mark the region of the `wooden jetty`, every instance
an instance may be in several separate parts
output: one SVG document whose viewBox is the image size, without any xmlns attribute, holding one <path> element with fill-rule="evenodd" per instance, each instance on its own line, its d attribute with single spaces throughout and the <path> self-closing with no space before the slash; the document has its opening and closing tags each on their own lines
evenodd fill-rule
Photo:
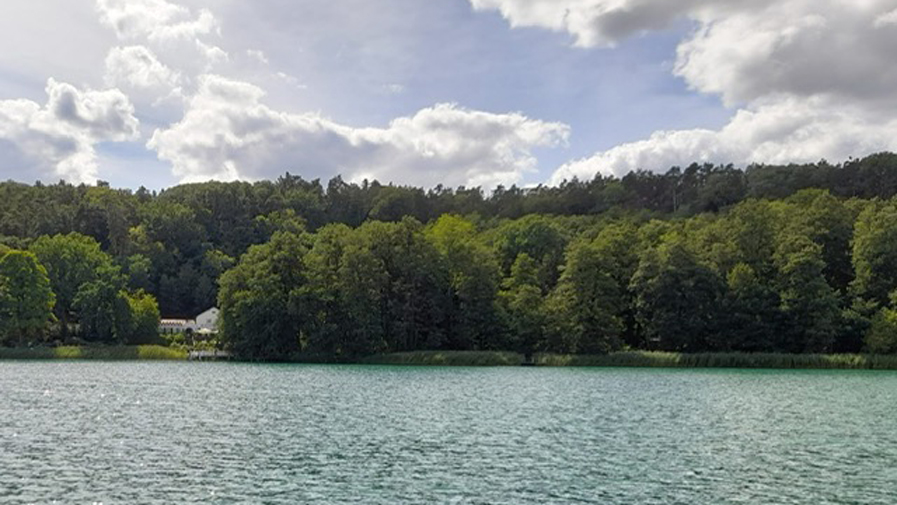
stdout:
<svg viewBox="0 0 897 505">
<path fill-rule="evenodd" d="M 230 359 L 231 355 L 228 351 L 218 350 L 196 350 L 188 352 L 188 360 L 192 361 L 223 360 Z"/>
</svg>

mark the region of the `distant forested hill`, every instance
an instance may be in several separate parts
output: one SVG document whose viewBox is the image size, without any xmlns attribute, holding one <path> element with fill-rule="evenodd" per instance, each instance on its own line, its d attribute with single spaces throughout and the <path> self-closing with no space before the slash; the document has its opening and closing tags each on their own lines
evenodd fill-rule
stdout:
<svg viewBox="0 0 897 505">
<path fill-rule="evenodd" d="M 343 354 L 422 349 L 509 349 L 591 353 L 629 347 L 692 351 L 717 350 L 816 352 L 874 350 L 897 351 L 897 308 L 892 300 L 897 278 L 897 154 L 883 153 L 841 164 L 733 167 L 694 164 L 660 173 L 634 172 L 620 178 L 599 176 L 590 181 L 569 181 L 557 187 L 498 188 L 490 195 L 478 188 L 415 188 L 331 179 L 326 185 L 287 174 L 275 181 L 185 184 L 158 193 L 89 186 L 0 183 L 0 251 L 29 251 L 0 265 L 0 311 L 11 304 L 12 277 L 28 270 L 23 286 L 45 271 L 52 293 L 55 324 L 6 328 L 7 342 L 52 338 L 64 322 L 78 322 L 97 339 L 116 339 L 115 317 L 103 315 L 130 303 L 132 313 L 151 320 L 156 299 L 161 315 L 190 316 L 220 302 L 226 342 L 247 357 L 279 357 L 298 352 Z M 69 265 L 88 265 L 91 271 L 69 276 Z"/>
</svg>

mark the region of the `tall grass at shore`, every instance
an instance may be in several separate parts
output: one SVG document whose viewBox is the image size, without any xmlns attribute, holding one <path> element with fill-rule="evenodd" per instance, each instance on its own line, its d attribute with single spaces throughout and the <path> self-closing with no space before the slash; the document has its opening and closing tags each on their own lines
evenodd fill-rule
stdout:
<svg viewBox="0 0 897 505">
<path fill-rule="evenodd" d="M 616 367 L 676 367 L 699 368 L 756 368 L 779 369 L 866 369 L 897 370 L 897 356 L 887 355 L 833 354 L 814 354 L 740 353 L 697 353 L 693 354 L 643 351 L 633 351 L 591 356 L 542 354 L 536 356 L 536 364 L 546 366 L 593 366 Z"/>
<path fill-rule="evenodd" d="M 553 367 L 660 367 L 683 368 L 747 368 L 780 369 L 856 369 L 897 370 L 897 355 L 835 354 L 718 353 L 698 353 L 692 354 L 654 351 L 626 351 L 602 355 L 535 354 L 532 365 Z M 135 346 L 70 346 L 23 348 L 0 348 L 0 360 L 169 360 L 185 360 L 188 352 L 182 348 L 153 345 Z M 521 353 L 493 351 L 416 351 L 373 355 L 356 360 L 335 360 L 317 356 L 296 357 L 295 362 L 330 363 L 355 363 L 373 365 L 448 366 L 520 366 L 525 359 Z"/>
<path fill-rule="evenodd" d="M 142 345 L 138 346 L 69 346 L 22 348 L 0 348 L 0 360 L 52 360 L 56 359 L 107 360 L 185 360 L 187 356 L 187 350 L 154 345 Z"/>
<path fill-rule="evenodd" d="M 360 363 L 365 364 L 390 365 L 418 365 L 441 366 L 516 366 L 521 364 L 523 359 L 522 355 L 514 352 L 482 351 L 417 351 L 413 352 L 393 353 L 375 355 L 360 359 Z"/>
<path fill-rule="evenodd" d="M 534 365 L 541 366 L 621 367 L 730 368 L 801 369 L 862 369 L 897 370 L 897 356 L 886 355 L 832 354 L 809 354 L 805 355 L 766 353 L 697 353 L 693 354 L 651 351 L 628 351 L 601 355 L 579 355 L 537 354 L 534 358 Z M 402 365 L 481 366 L 514 366 L 523 364 L 523 357 L 520 353 L 483 351 L 479 352 L 420 351 L 414 352 L 382 354 L 360 359 L 362 364 Z"/>
</svg>

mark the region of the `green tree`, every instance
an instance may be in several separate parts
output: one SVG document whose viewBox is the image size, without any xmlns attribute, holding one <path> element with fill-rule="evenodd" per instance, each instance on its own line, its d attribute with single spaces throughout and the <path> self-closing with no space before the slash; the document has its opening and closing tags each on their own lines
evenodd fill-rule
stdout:
<svg viewBox="0 0 897 505">
<path fill-rule="evenodd" d="M 725 230 L 721 238 L 723 243 L 732 244 L 736 255 L 722 265 L 721 274 L 726 275 L 737 264 L 742 263 L 750 267 L 756 275 L 762 278 L 770 278 L 774 276 L 775 270 L 773 259 L 776 245 L 776 232 L 779 215 L 774 206 L 765 201 L 749 200 L 734 207 L 725 217 L 722 222 Z"/>
<path fill-rule="evenodd" d="M 871 329 L 865 340 L 866 350 L 871 353 L 880 354 L 892 354 L 897 352 L 897 312 L 890 309 L 882 309 L 873 320 Z"/>
<path fill-rule="evenodd" d="M 276 231 L 268 243 L 251 247 L 236 266 L 224 274 L 220 280 L 219 298 L 221 339 L 240 357 L 248 359 L 282 359 L 300 351 L 300 332 L 303 314 L 300 307 L 294 307 L 290 300 L 298 295 L 297 290 L 305 284 L 306 272 L 304 261 L 309 245 L 308 236 Z"/>
<path fill-rule="evenodd" d="M 572 344 L 568 352 L 592 353 L 604 353 L 621 348 L 623 334 L 626 329 L 626 305 L 628 301 L 628 286 L 631 276 L 631 253 L 621 249 L 622 243 L 619 239 L 625 236 L 618 227 L 607 228 L 593 241 L 582 241 L 572 244 L 567 250 L 567 262 L 557 287 L 552 295 L 552 313 L 556 319 L 567 323 L 553 325 L 554 331 L 568 333 L 569 335 L 555 335 L 551 340 L 556 342 L 568 338 Z"/>
<path fill-rule="evenodd" d="M 130 308 L 127 298 L 121 295 L 125 284 L 125 279 L 118 268 L 113 266 L 106 266 L 98 269 L 96 278 L 81 285 L 74 299 L 74 307 L 77 312 L 80 325 L 81 334 L 88 340 L 110 343 L 124 343 L 129 335 L 131 322 Z"/>
<path fill-rule="evenodd" d="M 837 330 L 836 325 L 840 312 L 837 293 L 828 284 L 824 275 L 825 263 L 822 256 L 822 247 L 805 237 L 794 236 L 785 238 L 776 254 L 776 261 L 779 271 L 779 291 L 782 302 L 782 310 L 787 320 L 788 330 L 780 334 L 785 338 L 780 345 L 780 349 L 790 352 L 829 352 L 834 344 Z"/>
<path fill-rule="evenodd" d="M 456 215 L 444 215 L 428 228 L 426 236 L 440 254 L 448 270 L 451 289 L 451 305 L 448 316 L 448 347 L 455 349 L 484 349 L 495 348 L 502 344 L 494 338 L 498 332 L 498 316 L 496 310 L 496 301 L 500 273 L 498 264 L 488 249 L 476 241 L 476 230 L 474 224 Z"/>
<path fill-rule="evenodd" d="M 506 324 L 511 336 L 512 347 L 529 356 L 540 347 L 545 346 L 550 350 L 555 351 L 566 349 L 569 344 L 562 342 L 552 342 L 544 343 L 544 336 L 545 328 L 548 322 L 543 304 L 543 299 L 538 276 L 538 265 L 527 253 L 520 253 L 512 266 L 510 276 L 505 279 L 499 296 L 499 300 L 506 320 Z"/>
<path fill-rule="evenodd" d="M 310 352 L 328 354 L 336 356 L 351 356 L 367 354 L 385 348 L 385 340 L 379 318 L 380 304 L 378 286 L 384 282 L 380 279 L 386 274 L 378 265 L 368 249 L 353 238 L 354 231 L 342 224 L 325 226 L 316 234 L 313 246 L 306 256 L 307 282 L 298 292 L 293 302 L 303 314 L 304 347 Z"/>
<path fill-rule="evenodd" d="M 755 270 L 745 263 L 739 263 L 729 272 L 727 280 L 728 290 L 725 302 L 725 315 L 724 326 L 714 340 L 717 342 L 716 349 L 728 351 L 761 352 L 773 350 L 776 344 L 776 336 L 783 332 L 782 315 L 780 309 L 781 301 L 776 291 L 756 275 Z"/>
<path fill-rule="evenodd" d="M 76 218 L 78 225 L 78 231 L 95 239 L 115 255 L 123 254 L 127 245 L 128 231 L 136 220 L 136 202 L 126 190 L 115 190 L 102 186 L 87 188 L 79 203 Z"/>
<path fill-rule="evenodd" d="M 865 338 L 865 351 L 877 354 L 892 354 L 897 353 L 897 311 L 892 308 L 896 305 L 893 300 L 890 307 L 882 308 L 875 316 L 872 320 L 871 327 Z M 892 301 L 895 297 L 896 296 L 892 296 Z"/>
<path fill-rule="evenodd" d="M 155 200 L 141 208 L 141 221 L 151 241 L 157 241 L 164 244 L 165 248 L 184 258 L 199 256 L 207 236 L 205 229 L 198 223 L 199 219 L 194 210 L 187 206 L 179 203 L 167 200 Z"/>
<path fill-rule="evenodd" d="M 504 274 L 508 275 L 512 266 L 520 254 L 525 254 L 535 261 L 538 266 L 539 285 L 544 295 L 548 293 L 555 285 L 559 277 L 561 266 L 564 260 L 564 253 L 568 240 L 559 225 L 549 217 L 536 215 L 529 215 L 517 220 L 505 223 L 493 232 L 495 236 L 493 242 L 496 251 Z"/>
<path fill-rule="evenodd" d="M 59 322 L 62 336 L 67 337 L 76 297 L 84 284 L 97 280 L 99 271 L 112 268 L 112 258 L 100 249 L 100 244 L 92 238 L 75 233 L 66 235 L 44 236 L 37 239 L 30 248 L 47 271 L 51 288 L 57 297 L 54 312 Z"/>
<path fill-rule="evenodd" d="M 405 218 L 400 223 L 368 222 L 357 229 L 353 236 L 358 242 L 353 251 L 364 257 L 370 254 L 370 258 L 360 258 L 360 263 L 371 269 L 379 283 L 375 288 L 379 292 L 380 307 L 379 314 L 381 327 L 390 350 L 405 351 L 424 348 L 435 349 L 443 348 L 446 343 L 446 310 L 450 289 L 447 271 L 435 247 L 425 239 L 422 225 L 413 218 Z"/>
<path fill-rule="evenodd" d="M 649 346 L 664 350 L 694 352 L 710 350 L 714 347 L 714 340 L 721 328 L 720 324 L 722 303 L 725 287 L 724 283 L 713 270 L 699 263 L 694 254 L 686 249 L 678 237 L 667 237 L 659 248 L 647 251 L 641 259 L 639 266 L 632 279 L 631 288 L 635 295 L 636 316 L 647 337 Z"/>
<path fill-rule="evenodd" d="M 47 272 L 32 253 L 21 251 L 8 251 L 0 257 L 0 343 L 9 344 L 18 344 L 41 339 L 48 324 L 51 319 L 55 298 L 51 290 Z"/>
<path fill-rule="evenodd" d="M 125 343 L 133 345 L 157 343 L 159 332 L 160 314 L 158 304 L 155 297 L 141 290 L 136 292 L 130 293 L 123 291 L 119 293 L 119 297 L 127 302 L 128 311 L 126 320 L 119 323 L 119 331 Z"/>
<path fill-rule="evenodd" d="M 135 254 L 122 259 L 124 273 L 127 277 L 127 283 L 130 288 L 142 290 L 150 290 L 153 288 L 152 273 L 153 268 L 151 260 L 148 257 L 141 254 Z"/>
<path fill-rule="evenodd" d="M 897 288 L 897 202 L 891 201 L 886 203 L 871 205 L 860 213 L 856 222 L 853 246 L 853 262 L 856 277 L 853 286 L 855 293 L 862 298 L 876 302 L 881 306 L 887 305 L 889 294 Z"/>
<path fill-rule="evenodd" d="M 829 285 L 841 294 L 846 296 L 849 287 L 854 278 L 854 270 L 851 261 L 851 242 L 853 238 L 856 215 L 845 203 L 824 190 L 803 190 L 788 199 L 793 206 L 789 213 L 803 233 L 822 248 L 822 258 L 825 264 L 823 273 Z"/>
</svg>

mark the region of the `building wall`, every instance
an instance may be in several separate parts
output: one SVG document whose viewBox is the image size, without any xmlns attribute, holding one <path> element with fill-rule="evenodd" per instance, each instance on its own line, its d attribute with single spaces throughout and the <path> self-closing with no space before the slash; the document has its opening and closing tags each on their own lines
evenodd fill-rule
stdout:
<svg viewBox="0 0 897 505">
<path fill-rule="evenodd" d="M 211 308 L 196 317 L 195 324 L 196 329 L 202 329 L 217 330 L 217 324 L 219 313 L 219 309 L 215 308 Z"/>
<path fill-rule="evenodd" d="M 166 320 L 159 325 L 159 334 L 185 333 L 188 331 L 197 331 L 201 329 L 205 329 L 217 331 L 217 325 L 219 314 L 219 309 L 214 307 L 205 311 L 199 315 L 193 320 Z"/>
</svg>

